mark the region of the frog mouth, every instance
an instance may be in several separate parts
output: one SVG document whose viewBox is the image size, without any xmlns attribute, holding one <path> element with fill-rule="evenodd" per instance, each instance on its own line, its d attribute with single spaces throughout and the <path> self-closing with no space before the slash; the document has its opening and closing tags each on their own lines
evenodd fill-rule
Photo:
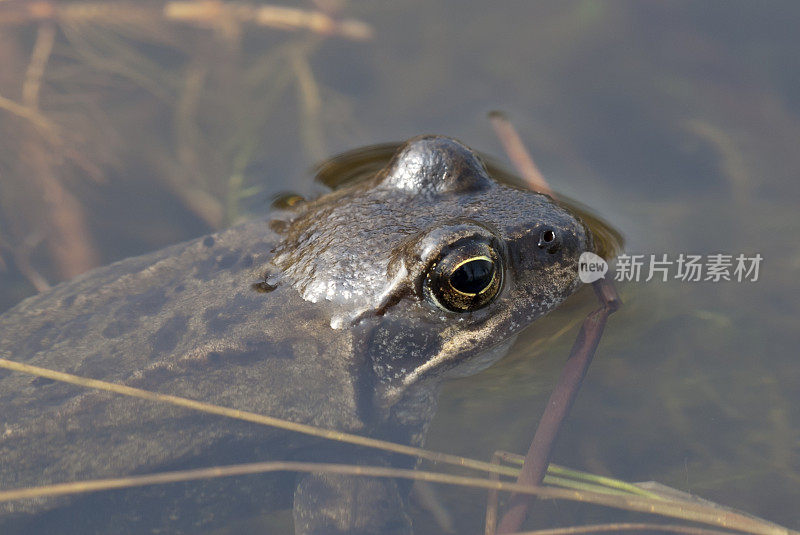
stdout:
<svg viewBox="0 0 800 535">
<path fill-rule="evenodd" d="M 470 376 L 478 373 L 488 368 L 507 355 L 517 338 L 517 334 L 512 334 L 507 338 L 484 350 L 473 352 L 469 356 L 453 358 L 449 352 L 453 349 L 445 344 L 436 356 L 410 372 L 399 383 L 383 382 L 376 390 L 376 398 L 380 400 L 380 405 L 387 408 L 395 406 L 411 393 L 421 391 L 434 386 L 444 380 Z"/>
</svg>

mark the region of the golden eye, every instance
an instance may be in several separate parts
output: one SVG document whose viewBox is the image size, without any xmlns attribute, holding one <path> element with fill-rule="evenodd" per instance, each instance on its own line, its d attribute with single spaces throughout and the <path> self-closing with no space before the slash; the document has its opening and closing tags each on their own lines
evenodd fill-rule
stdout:
<svg viewBox="0 0 800 535">
<path fill-rule="evenodd" d="M 455 245 L 445 252 L 436 263 L 432 265 L 427 274 L 426 288 L 436 304 L 445 309 L 457 312 L 464 312 L 477 310 L 487 305 L 496 297 L 502 285 L 503 270 L 500 257 L 495 249 L 489 244 L 482 242 L 468 242 Z"/>
</svg>

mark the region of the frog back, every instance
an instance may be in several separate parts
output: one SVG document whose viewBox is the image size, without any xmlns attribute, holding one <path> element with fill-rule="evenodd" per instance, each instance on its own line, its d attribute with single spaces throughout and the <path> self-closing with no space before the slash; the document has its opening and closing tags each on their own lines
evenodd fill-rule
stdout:
<svg viewBox="0 0 800 535">
<path fill-rule="evenodd" d="M 264 219 L 101 268 L 26 300 L 0 317 L 0 357 L 47 368 L 329 428 L 358 432 L 364 428 L 358 410 L 359 375 L 353 373 L 352 342 L 349 332 L 331 330 L 326 315 L 300 298 L 294 288 L 278 286 L 268 293 L 256 290 L 277 238 Z M 297 449 L 313 447 L 314 440 L 250 424 L 3 370 L 0 374 L 0 403 L 4 407 L 0 428 L 0 488 L 10 488 L 222 463 L 292 458 Z M 65 501 L 3 503 L 6 513 L 47 509 Z"/>
</svg>

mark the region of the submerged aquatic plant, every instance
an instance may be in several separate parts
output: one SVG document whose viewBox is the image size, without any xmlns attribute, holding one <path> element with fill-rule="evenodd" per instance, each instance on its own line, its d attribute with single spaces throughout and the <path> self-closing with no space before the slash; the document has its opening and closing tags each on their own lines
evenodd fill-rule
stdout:
<svg viewBox="0 0 800 535">
<path fill-rule="evenodd" d="M 309 162 L 325 156 L 325 127 L 329 116 L 341 115 L 341 99 L 318 85 L 308 59 L 329 37 L 365 41 L 373 35 L 369 25 L 340 14 L 341 7 L 322 3 L 311 9 L 211 0 L 172 2 L 72 2 L 8 0 L 0 3 L 0 61 L 4 66 L 0 81 L 0 209 L 0 274 L 10 294 L 0 296 L 0 309 L 30 292 L 28 285 L 39 291 L 111 259 L 94 227 L 104 227 L 103 204 L 92 199 L 134 190 L 148 196 L 154 187 L 167 193 L 209 229 L 221 228 L 243 217 L 250 199 L 261 191 L 264 183 L 248 174 L 248 168 L 264 157 L 267 145 L 284 135 L 284 142 L 305 146 Z M 300 124 L 294 138 L 275 123 Z M 144 237 L 155 245 L 174 240 Z"/>
</svg>

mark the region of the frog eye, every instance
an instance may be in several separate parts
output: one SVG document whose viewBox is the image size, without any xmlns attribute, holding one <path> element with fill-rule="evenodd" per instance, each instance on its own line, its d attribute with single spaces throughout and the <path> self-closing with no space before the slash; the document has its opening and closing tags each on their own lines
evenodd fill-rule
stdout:
<svg viewBox="0 0 800 535">
<path fill-rule="evenodd" d="M 502 285 L 503 271 L 499 254 L 491 245 L 483 242 L 466 242 L 449 247 L 429 269 L 425 281 L 425 291 L 438 306 L 447 310 L 458 312 L 474 311 L 488 305 L 497 295 Z"/>
</svg>

